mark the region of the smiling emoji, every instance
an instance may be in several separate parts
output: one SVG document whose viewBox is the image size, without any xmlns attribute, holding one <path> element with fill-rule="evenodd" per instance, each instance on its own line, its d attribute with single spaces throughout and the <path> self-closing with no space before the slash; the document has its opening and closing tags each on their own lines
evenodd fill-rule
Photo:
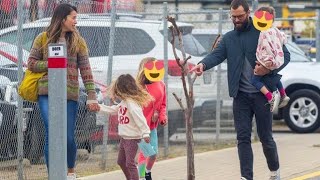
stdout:
<svg viewBox="0 0 320 180">
<path fill-rule="evenodd" d="M 273 19 L 274 18 L 273 15 L 266 11 L 256 11 L 254 14 L 253 20 L 253 24 L 256 29 L 260 31 L 264 31 L 267 30 L 272 27 Z"/>
<path fill-rule="evenodd" d="M 159 61 L 155 60 L 157 61 L 151 61 L 147 62 L 144 66 L 144 72 L 145 76 L 148 80 L 152 82 L 161 81 L 163 78 L 165 73 L 164 66 L 163 62 Z"/>
</svg>

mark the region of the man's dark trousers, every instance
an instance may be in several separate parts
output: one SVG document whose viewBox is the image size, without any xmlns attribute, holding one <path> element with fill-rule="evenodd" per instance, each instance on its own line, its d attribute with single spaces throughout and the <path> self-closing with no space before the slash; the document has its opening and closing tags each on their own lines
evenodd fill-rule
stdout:
<svg viewBox="0 0 320 180">
<path fill-rule="evenodd" d="M 275 171 L 279 169 L 279 162 L 276 143 L 273 139 L 272 134 L 272 114 L 270 111 L 270 107 L 267 103 L 265 96 L 260 92 L 256 93 L 247 93 L 239 91 L 233 102 L 233 108 L 235 127 L 237 133 L 238 149 L 238 153 L 240 161 L 241 176 L 246 178 L 248 180 L 253 180 L 253 154 L 251 144 L 252 122 L 253 116 L 254 114 L 256 118 L 257 130 L 258 134 L 263 147 L 264 154 L 266 158 L 268 166 L 271 171 Z"/>
</svg>

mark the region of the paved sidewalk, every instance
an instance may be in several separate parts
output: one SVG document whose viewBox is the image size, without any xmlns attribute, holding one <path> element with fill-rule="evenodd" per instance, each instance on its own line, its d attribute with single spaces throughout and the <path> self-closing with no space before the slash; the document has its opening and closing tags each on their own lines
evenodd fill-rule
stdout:
<svg viewBox="0 0 320 180">
<path fill-rule="evenodd" d="M 297 134 L 285 133 L 283 134 L 276 134 L 275 137 L 278 147 L 280 162 L 282 180 L 287 180 L 320 170 L 319 156 L 320 152 L 320 147 L 313 146 L 320 144 L 319 137 L 319 133 L 311 134 Z M 197 154 L 196 153 L 195 158 L 196 180 L 236 180 L 240 179 L 239 166 L 239 162 L 237 152 L 237 148 L 229 148 L 221 150 Z M 157 162 L 153 168 L 152 175 L 154 180 L 186 180 L 186 157 L 176 158 Z M 260 142 L 253 144 L 254 160 L 254 180 L 264 180 L 268 179 L 269 173 Z M 113 172 L 87 177 L 81 178 L 81 180 L 126 180 L 121 171 L 113 171 Z"/>
</svg>

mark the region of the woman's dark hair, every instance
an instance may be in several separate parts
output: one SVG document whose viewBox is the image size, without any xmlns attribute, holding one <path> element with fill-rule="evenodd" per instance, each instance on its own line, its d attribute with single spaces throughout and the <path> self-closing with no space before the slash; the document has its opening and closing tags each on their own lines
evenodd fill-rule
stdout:
<svg viewBox="0 0 320 180">
<path fill-rule="evenodd" d="M 230 7 L 233 9 L 237 9 L 240 5 L 241 6 L 243 7 L 245 12 L 248 12 L 249 10 L 249 6 L 246 0 L 233 0 L 231 3 Z"/>
<path fill-rule="evenodd" d="M 62 31 L 62 25 L 64 20 L 66 20 L 67 16 L 71 14 L 73 11 L 77 12 L 77 8 L 76 7 L 66 3 L 62 3 L 57 6 L 54 11 L 50 24 L 47 28 L 48 43 L 57 43 L 59 39 L 60 35 Z M 75 49 L 78 47 L 73 45 L 79 40 L 79 35 L 77 31 L 75 32 L 67 32 L 66 35 L 67 47 L 70 47 L 70 52 L 74 53 L 78 50 Z"/>
</svg>

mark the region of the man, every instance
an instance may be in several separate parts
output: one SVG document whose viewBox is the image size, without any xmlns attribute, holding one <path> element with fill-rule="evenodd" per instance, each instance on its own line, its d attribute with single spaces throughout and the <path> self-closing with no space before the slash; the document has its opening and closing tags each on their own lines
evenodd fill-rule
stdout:
<svg viewBox="0 0 320 180">
<path fill-rule="evenodd" d="M 271 72 L 260 64 L 256 64 L 256 50 L 260 32 L 254 28 L 250 14 L 249 6 L 246 0 L 233 0 L 231 4 L 231 10 L 230 15 L 234 25 L 234 30 L 226 33 L 215 50 L 208 55 L 193 68 L 189 71 L 195 73 L 200 76 L 205 71 L 221 63 L 227 58 L 228 72 L 229 95 L 234 98 L 233 104 L 233 108 L 235 127 L 237 133 L 238 147 L 238 152 L 240 163 L 241 175 L 243 180 L 253 180 L 253 154 L 251 144 L 252 119 L 255 114 L 258 134 L 263 147 L 264 154 L 266 158 L 268 166 L 271 172 L 270 180 L 280 180 L 279 166 L 279 162 L 276 144 L 272 136 L 272 114 L 270 111 L 270 105 L 262 93 L 260 92 L 250 83 L 253 73 L 263 76 L 263 81 L 271 91 L 275 90 L 275 83 L 281 78 L 277 74 L 290 60 L 290 54 L 284 45 L 283 48 L 285 60 L 284 65 L 278 69 Z"/>
</svg>

